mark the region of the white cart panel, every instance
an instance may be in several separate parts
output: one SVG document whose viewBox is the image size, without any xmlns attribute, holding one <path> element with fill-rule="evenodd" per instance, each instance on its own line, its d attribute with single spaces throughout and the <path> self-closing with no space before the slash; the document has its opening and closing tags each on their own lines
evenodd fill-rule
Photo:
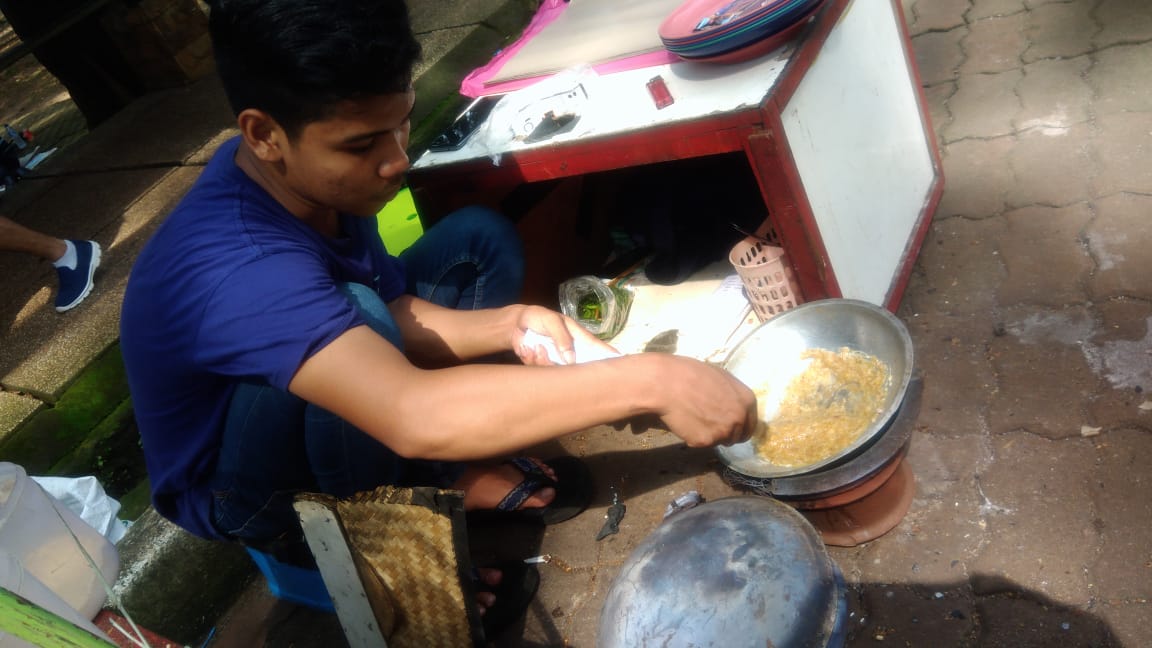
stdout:
<svg viewBox="0 0 1152 648">
<path fill-rule="evenodd" d="M 936 177 L 911 71 L 896 10 L 890 0 L 854 0 L 833 30 L 781 115 L 790 149 L 842 295 L 884 306 Z"/>
</svg>

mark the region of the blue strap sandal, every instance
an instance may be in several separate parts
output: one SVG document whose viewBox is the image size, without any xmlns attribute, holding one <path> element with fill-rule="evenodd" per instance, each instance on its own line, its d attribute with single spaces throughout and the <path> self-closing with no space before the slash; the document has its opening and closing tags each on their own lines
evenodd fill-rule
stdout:
<svg viewBox="0 0 1152 648">
<path fill-rule="evenodd" d="M 509 492 L 494 509 L 470 511 L 468 515 L 468 523 L 519 521 L 536 522 L 546 525 L 556 524 L 571 519 L 586 509 L 591 502 L 594 492 L 591 472 L 583 461 L 575 457 L 565 456 L 543 462 L 556 474 L 556 479 L 550 478 L 535 461 L 524 457 L 511 458 L 505 462 L 514 466 L 524 474 L 524 479 Z M 522 508 L 525 502 L 535 493 L 546 486 L 555 489 L 556 496 L 548 506 Z"/>
</svg>

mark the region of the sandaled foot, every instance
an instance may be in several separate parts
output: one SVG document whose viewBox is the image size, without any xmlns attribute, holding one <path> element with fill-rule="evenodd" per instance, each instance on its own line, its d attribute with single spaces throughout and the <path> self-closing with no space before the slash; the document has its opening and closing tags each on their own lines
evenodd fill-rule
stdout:
<svg viewBox="0 0 1152 648">
<path fill-rule="evenodd" d="M 516 464 L 531 461 L 531 471 L 543 471 L 548 481 L 555 482 L 556 478 L 555 472 L 543 462 L 534 458 L 518 458 L 495 464 L 475 465 L 468 468 L 452 487 L 465 492 L 464 507 L 466 511 L 495 509 L 503 504 L 508 509 L 507 499 L 514 490 L 525 481 L 525 471 Z M 542 486 L 527 492 L 527 498 L 515 508 L 530 508 L 547 506 L 555 497 L 555 489 L 550 486 Z"/>
<path fill-rule="evenodd" d="M 476 506 L 468 514 L 469 522 L 520 520 L 554 524 L 574 517 L 587 508 L 592 498 L 593 490 L 590 472 L 584 462 L 574 457 L 561 457 L 543 463 L 528 458 L 517 458 L 509 460 L 506 467 L 513 467 L 520 475 L 519 481 L 511 485 L 500 500 L 487 506 Z M 469 509 L 466 496 L 465 509 Z"/>
<path fill-rule="evenodd" d="M 493 640 L 519 619 L 523 617 L 539 586 L 539 574 L 535 568 L 520 561 L 506 561 L 487 569 L 478 569 L 475 583 L 477 594 L 477 601 L 481 609 L 481 623 L 487 640 Z"/>
<path fill-rule="evenodd" d="M 495 605 L 496 597 L 494 591 L 500 584 L 504 573 L 501 570 L 493 568 L 479 568 L 475 570 L 475 577 L 477 591 L 476 596 L 476 602 L 482 616 L 486 614 L 487 610 Z"/>
</svg>

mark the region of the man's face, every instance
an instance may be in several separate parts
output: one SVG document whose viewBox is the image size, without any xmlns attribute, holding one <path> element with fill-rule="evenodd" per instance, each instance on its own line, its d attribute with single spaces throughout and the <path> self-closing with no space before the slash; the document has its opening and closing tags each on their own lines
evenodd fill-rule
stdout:
<svg viewBox="0 0 1152 648">
<path fill-rule="evenodd" d="M 402 188 L 409 166 L 406 150 L 409 142 L 410 118 L 415 93 L 409 91 L 341 103 L 330 117 L 306 125 L 283 153 L 284 182 L 289 191 L 306 204 L 320 210 L 330 209 L 362 216 L 372 216 Z"/>
</svg>

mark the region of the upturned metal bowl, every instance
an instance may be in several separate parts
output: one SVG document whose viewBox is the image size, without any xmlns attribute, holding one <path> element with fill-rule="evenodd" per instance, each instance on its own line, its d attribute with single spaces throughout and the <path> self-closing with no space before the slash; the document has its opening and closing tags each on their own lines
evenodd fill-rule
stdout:
<svg viewBox="0 0 1152 648">
<path fill-rule="evenodd" d="M 798 511 L 772 498 L 741 496 L 715 500 L 669 516 L 631 552 L 613 581 L 600 613 L 597 647 L 604 648 L 687 646 L 737 648 L 800 648 L 843 646 L 847 622 L 846 588 L 840 570 L 830 558 L 818 532 Z"/>
<path fill-rule="evenodd" d="M 807 303 L 777 315 L 757 327 L 732 350 L 721 366 L 754 390 L 767 384 L 770 402 L 762 403 L 762 411 L 775 412 L 789 382 L 803 371 L 808 363 L 800 357 L 806 350 L 816 348 L 834 351 L 846 347 L 875 357 L 887 366 L 889 376 L 880 411 L 870 425 L 851 443 L 839 452 L 813 463 L 800 466 L 777 465 L 759 456 L 751 441 L 731 446 L 716 446 L 719 457 L 728 468 L 742 475 L 758 478 L 777 478 L 808 473 L 846 460 L 870 444 L 899 409 L 913 372 L 913 349 L 910 337 L 904 324 L 887 310 L 864 301 L 845 299 L 826 299 Z"/>
</svg>

